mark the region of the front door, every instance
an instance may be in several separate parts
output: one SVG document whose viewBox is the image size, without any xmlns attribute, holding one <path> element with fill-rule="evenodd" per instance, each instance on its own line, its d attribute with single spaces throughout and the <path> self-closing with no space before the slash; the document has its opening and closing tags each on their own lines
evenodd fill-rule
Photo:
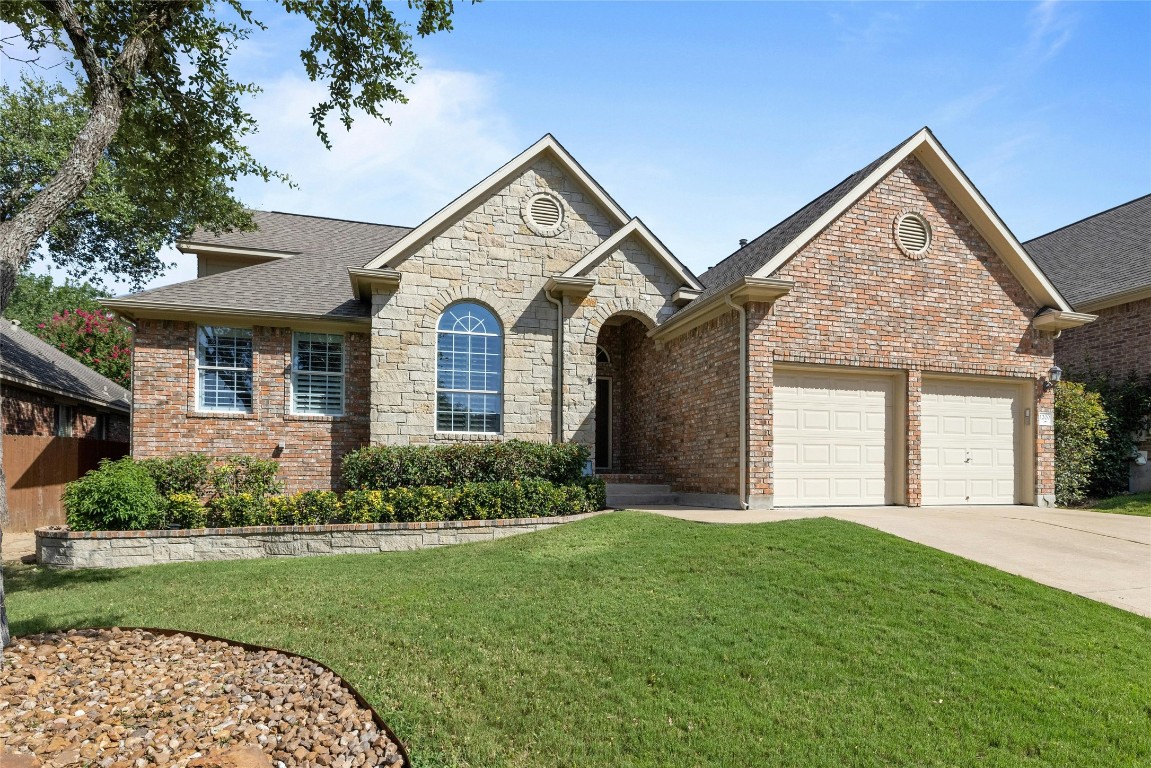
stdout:
<svg viewBox="0 0 1151 768">
<path fill-rule="evenodd" d="M 611 402 L 611 379 L 597 378 L 596 383 L 596 399 L 595 418 L 596 422 L 595 443 L 595 469 L 600 470 L 608 470 L 611 466 L 612 421 L 611 416 L 612 411 Z"/>
</svg>

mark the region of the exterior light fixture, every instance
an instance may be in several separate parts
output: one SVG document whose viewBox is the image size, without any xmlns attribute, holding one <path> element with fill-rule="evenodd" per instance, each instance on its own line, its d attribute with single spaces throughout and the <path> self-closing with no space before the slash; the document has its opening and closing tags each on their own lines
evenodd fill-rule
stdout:
<svg viewBox="0 0 1151 768">
<path fill-rule="evenodd" d="M 1056 365 L 1053 365 L 1049 372 L 1049 378 L 1043 382 L 1043 387 L 1044 391 L 1050 391 L 1055 385 L 1061 381 L 1062 369 Z"/>
</svg>

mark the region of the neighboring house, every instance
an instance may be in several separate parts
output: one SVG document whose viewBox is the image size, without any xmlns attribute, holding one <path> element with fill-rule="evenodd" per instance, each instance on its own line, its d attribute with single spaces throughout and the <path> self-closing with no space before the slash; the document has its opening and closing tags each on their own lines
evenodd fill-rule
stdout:
<svg viewBox="0 0 1151 768">
<path fill-rule="evenodd" d="M 0 319 L 0 394 L 3 412 L 3 434 L 10 435 L 89 438 L 127 443 L 130 439 L 131 395 L 129 391 L 6 319 Z"/>
<path fill-rule="evenodd" d="M 923 129 L 701 275 L 692 275 L 641 221 L 628 215 L 550 134 L 414 229 L 257 211 L 257 231 L 214 235 L 198 231 L 180 248 L 198 256 L 202 278 L 105 302 L 137 325 L 134 359 L 134 452 L 142 457 L 189 450 L 278 457 L 290 488 L 336 485 L 341 455 L 361 445 L 512 439 L 577 441 L 592 447 L 596 472 L 667 483 L 683 502 L 724 507 L 823 504 L 1053 503 L 1052 398 L 1046 387 L 1054 333 L 1092 320 L 1074 312 L 928 130 Z"/>
<path fill-rule="evenodd" d="M 1088 326 L 1067 331 L 1057 338 L 1055 350 L 1057 364 L 1071 373 L 1103 373 L 1118 377 L 1132 375 L 1151 376 L 1151 194 L 1066 226 L 1025 243 L 1025 248 L 1077 311 L 1095 314 L 1098 320 Z M 1151 463 L 1147 463 L 1147 455 L 1151 450 L 1151 436 L 1144 434 L 1140 438 L 1141 462 L 1132 465 L 1131 491 L 1151 491 Z"/>
<path fill-rule="evenodd" d="M 97 466 L 101 459 L 119 457 L 129 453 L 131 394 L 120 386 L 5 319 L 0 319 L 0 391 L 3 425 L 3 463 L 8 494 L 9 519 L 0 520 L 5 531 L 31 531 L 37 527 L 65 523 L 61 499 L 64 485 Z"/>
</svg>

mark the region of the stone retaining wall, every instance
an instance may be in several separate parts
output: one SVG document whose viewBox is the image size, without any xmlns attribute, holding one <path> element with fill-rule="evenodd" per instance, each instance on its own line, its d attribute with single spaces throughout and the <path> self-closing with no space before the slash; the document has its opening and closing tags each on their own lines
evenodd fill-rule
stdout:
<svg viewBox="0 0 1151 768">
<path fill-rule="evenodd" d="M 405 523 L 281 526 L 143 531 L 73 531 L 56 528 L 41 528 L 36 531 L 37 562 L 42 565 L 64 568 L 120 568 L 179 562 L 345 554 L 361 554 L 419 549 L 453 544 L 491 540 L 544 529 L 594 516 L 596 512 L 559 517 Z"/>
</svg>

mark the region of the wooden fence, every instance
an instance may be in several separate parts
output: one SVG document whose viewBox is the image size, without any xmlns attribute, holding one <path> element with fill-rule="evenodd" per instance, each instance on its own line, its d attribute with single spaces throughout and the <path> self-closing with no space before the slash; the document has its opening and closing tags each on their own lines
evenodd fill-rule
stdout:
<svg viewBox="0 0 1151 768">
<path fill-rule="evenodd" d="M 65 484 L 78 478 L 98 465 L 101 459 L 122 457 L 130 451 L 128 443 L 84 438 L 49 437 L 5 434 L 3 438 L 3 466 L 7 483 L 9 518 L 3 525 L 3 531 L 31 531 L 38 527 L 50 525 L 64 525 L 65 519 L 61 498 Z"/>
</svg>

